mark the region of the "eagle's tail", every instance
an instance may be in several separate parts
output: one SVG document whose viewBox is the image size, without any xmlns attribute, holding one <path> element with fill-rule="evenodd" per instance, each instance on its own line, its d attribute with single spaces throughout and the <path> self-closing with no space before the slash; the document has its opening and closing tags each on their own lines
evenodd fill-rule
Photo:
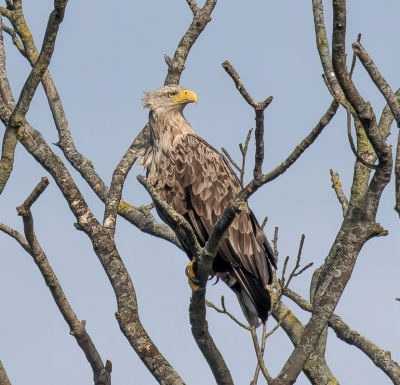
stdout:
<svg viewBox="0 0 400 385">
<path fill-rule="evenodd" d="M 267 321 L 271 308 L 271 299 L 268 290 L 264 288 L 261 281 L 245 270 L 240 268 L 234 268 L 234 274 L 237 280 L 236 284 L 232 288 L 236 294 L 240 305 L 247 320 L 250 325 L 255 327 L 259 326 L 259 319 L 263 322 Z"/>
</svg>

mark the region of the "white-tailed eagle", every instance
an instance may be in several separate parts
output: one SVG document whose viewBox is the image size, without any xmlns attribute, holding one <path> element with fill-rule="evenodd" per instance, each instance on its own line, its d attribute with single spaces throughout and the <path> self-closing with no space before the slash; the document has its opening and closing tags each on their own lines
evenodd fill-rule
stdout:
<svg viewBox="0 0 400 385">
<path fill-rule="evenodd" d="M 215 224 L 229 204 L 241 190 L 239 179 L 223 156 L 195 133 L 183 115 L 183 109 L 189 103 L 198 101 L 195 93 L 180 86 L 164 86 L 152 93 L 145 92 L 143 106 L 150 109 L 149 117 L 150 141 L 137 152 L 141 158 L 139 165 L 143 165 L 147 170 L 147 180 L 159 190 L 166 202 L 190 223 L 197 235 L 199 243 L 204 246 Z M 266 287 L 272 281 L 272 266 L 276 269 L 276 259 L 264 233 L 251 210 L 247 207 L 235 219 L 223 237 L 219 251 L 213 263 L 213 273 L 229 286 L 236 294 L 245 316 L 250 325 L 258 326 L 258 318 L 264 322 L 268 317 L 271 306 L 270 296 Z M 185 240 L 180 238 L 181 243 L 185 249 Z M 160 211 L 159 216 L 167 222 Z M 190 260 L 192 255 L 186 250 Z"/>
</svg>

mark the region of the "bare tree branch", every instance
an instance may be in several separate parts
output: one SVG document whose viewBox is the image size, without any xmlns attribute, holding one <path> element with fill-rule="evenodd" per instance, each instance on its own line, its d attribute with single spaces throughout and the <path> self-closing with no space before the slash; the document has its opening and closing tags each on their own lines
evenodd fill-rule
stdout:
<svg viewBox="0 0 400 385">
<path fill-rule="evenodd" d="M 240 181 L 242 189 L 244 185 L 245 164 L 246 157 L 248 149 L 248 146 L 253 128 L 251 129 L 250 129 L 246 138 L 244 148 L 241 142 L 239 145 L 239 147 L 242 154 L 242 167 L 240 168 L 232 158 L 225 148 L 222 148 L 222 150 L 225 155 L 229 160 L 234 167 L 239 171 L 240 175 Z"/>
<path fill-rule="evenodd" d="M 397 123 L 397 125 L 400 129 L 400 106 L 396 96 L 393 92 L 389 85 L 380 73 L 378 69 L 368 54 L 363 47 L 359 42 L 354 42 L 352 46 L 354 52 L 358 57 L 370 76 L 374 83 L 382 94 L 383 95 L 391 110 Z"/>
<path fill-rule="evenodd" d="M 234 82 L 236 87 L 239 91 L 248 104 L 252 106 L 255 111 L 256 129 L 255 128 L 256 148 L 255 160 L 254 173 L 254 178 L 258 178 L 261 177 L 262 171 L 262 165 L 264 157 L 264 111 L 273 100 L 272 96 L 268 97 L 264 102 L 256 103 L 251 97 L 246 90 L 240 79 L 240 78 L 236 71 L 230 63 L 226 60 L 222 65 L 226 72 L 230 75 Z"/>
<path fill-rule="evenodd" d="M 93 245 L 94 250 L 110 280 L 116 296 L 118 307 L 116 317 L 122 332 L 148 369 L 159 382 L 164 381 L 169 385 L 183 385 L 184 383 L 177 373 L 159 351 L 147 334 L 139 318 L 135 291 L 129 275 L 116 248 L 115 244 L 108 231 L 102 227 L 90 210 L 79 190 L 68 171 L 62 162 L 51 150 L 38 131 L 25 122 L 23 126 L 24 135 L 20 142 L 30 154 L 52 175 L 65 198 L 80 227 L 89 237 Z"/>
<path fill-rule="evenodd" d="M 1 231 L 13 238 L 23 247 L 25 251 L 32 255 L 32 252 L 28 242 L 26 240 L 19 232 L 2 223 L 0 223 L 0 231 Z"/>
<path fill-rule="evenodd" d="M 335 332 L 338 338 L 351 345 L 355 346 L 368 356 L 376 366 L 380 368 L 396 385 L 400 384 L 400 366 L 394 361 L 391 358 L 390 352 L 382 350 L 369 340 L 355 331 L 350 329 L 350 327 L 342 321 L 340 317 L 334 314 L 330 319 L 329 325 Z"/>
<path fill-rule="evenodd" d="M 1 361 L 0 362 L 0 385 L 11 385 L 11 383 L 8 377 L 3 365 Z"/>
<path fill-rule="evenodd" d="M 189 6 L 192 11 L 194 16 L 196 16 L 200 10 L 195 0 L 187 0 L 187 2 Z"/>
<path fill-rule="evenodd" d="M 15 45 L 21 54 L 25 57 L 26 57 L 26 53 L 24 48 L 20 41 L 19 40 L 15 31 L 12 29 L 1 23 L 1 27 L 3 31 L 4 31 L 11 36 L 13 44 Z"/>
<path fill-rule="evenodd" d="M 64 15 L 64 11 L 67 4 L 68 0 L 55 0 L 54 5 L 54 9 L 51 14 L 49 20 L 46 30 L 41 52 L 37 61 L 25 83 L 16 106 L 10 117 L 3 139 L 2 155 L 0 163 L 0 193 L 2 192 L 12 171 L 14 159 L 14 152 L 18 139 L 18 131 L 22 128 L 25 117 L 37 87 L 50 62 L 54 50 L 55 42 L 60 23 L 62 22 Z M 23 133 L 20 131 L 20 135 Z"/>
<path fill-rule="evenodd" d="M 339 105 L 337 101 L 333 100 L 331 105 L 326 114 L 321 119 L 317 125 L 311 132 L 295 149 L 288 157 L 288 158 L 273 170 L 267 174 L 263 174 L 261 178 L 256 181 L 254 180 L 249 183 L 239 195 L 236 199 L 247 199 L 264 184 L 268 183 L 284 173 L 301 155 L 315 140 L 332 119 L 336 112 Z"/>
<path fill-rule="evenodd" d="M 340 181 L 338 172 L 334 171 L 331 169 L 330 171 L 332 183 L 332 188 L 333 188 L 342 207 L 343 212 L 343 216 L 345 216 L 347 212 L 348 208 L 348 201 L 342 189 L 342 186 Z"/>
<path fill-rule="evenodd" d="M 352 76 L 355 68 L 356 62 L 356 60 L 357 56 L 355 52 L 353 52 L 353 56 L 351 66 L 351 67 L 349 74 L 351 78 Z M 359 43 L 361 39 L 361 33 L 358 34 L 357 42 Z"/>
<path fill-rule="evenodd" d="M 339 383 L 330 370 L 326 362 L 321 348 L 320 350 L 321 345 L 324 346 L 324 341 L 319 339 L 316 345 L 316 349 L 314 355 L 309 357 L 305 362 L 302 370 L 310 381 L 312 385 L 338 385 Z M 276 302 L 277 298 L 275 297 L 275 293 L 270 293 L 276 305 L 272 311 L 272 315 L 276 321 L 281 322 L 280 326 L 285 332 L 290 339 L 294 346 L 297 346 L 304 331 L 304 327 L 294 314 L 290 311 L 282 301 Z"/>
<path fill-rule="evenodd" d="M 70 328 L 70 334 L 74 336 L 78 344 L 83 351 L 92 368 L 95 385 L 111 385 L 111 380 L 110 371 L 107 371 L 96 348 L 93 343 L 85 328 L 86 321 L 79 321 L 72 309 L 64 293 L 58 280 L 51 267 L 45 254 L 36 238 L 33 226 L 33 218 L 30 209 L 32 205 L 44 191 L 49 182 L 47 178 L 42 178 L 41 181 L 21 206 L 17 207 L 17 211 L 23 218 L 26 240 L 16 231 L 0 224 L 0 229 L 15 238 L 28 253 L 32 256 L 40 271 L 62 315 Z"/>
<path fill-rule="evenodd" d="M 395 166 L 395 188 L 396 202 L 395 209 L 399 215 L 400 217 L 400 134 L 399 132 L 398 137 L 396 149 Z"/>
<path fill-rule="evenodd" d="M 109 189 L 104 183 L 95 170 L 92 163 L 78 152 L 73 141 L 72 137 L 64 111 L 60 97 L 48 70 L 47 69 L 42 78 L 42 84 L 46 94 L 59 136 L 59 142 L 55 144 L 62 150 L 65 156 L 70 163 L 81 175 L 101 200 L 105 203 L 109 193 Z M 169 227 L 156 221 L 150 212 L 139 207 L 135 207 L 121 200 L 118 206 L 118 213 L 125 219 L 144 232 L 166 240 L 181 248 L 181 246 L 176 236 Z M 27 26 L 22 12 L 17 13 L 12 13 L 9 19 L 15 29 L 21 37 L 27 54 L 26 56 L 32 66 L 36 63 L 38 55 L 32 36 Z M 144 140 L 148 140 L 147 136 L 140 134 L 132 144 L 124 156 L 124 158 L 134 163 L 137 159 L 132 150 Z M 5 63 L 1 68 L 5 68 Z"/>
<path fill-rule="evenodd" d="M 378 367 L 387 375 L 388 375 L 395 384 L 400 384 L 400 367 L 396 362 L 391 359 L 389 351 L 388 353 L 378 347 L 366 338 L 355 331 L 350 329 L 348 325 L 344 323 L 340 317 L 335 314 L 333 314 L 329 320 L 329 325 L 335 332 L 338 338 L 347 343 L 356 347 L 369 357 L 374 363 Z M 298 294 L 288 289 L 284 292 L 284 295 L 291 299 L 304 310 L 310 312 L 314 311 L 312 305 Z"/>
<path fill-rule="evenodd" d="M 183 72 L 185 63 L 190 50 L 197 39 L 206 26 L 211 20 L 211 14 L 218 0 L 207 0 L 202 9 L 195 8 L 195 0 L 186 0 L 194 13 L 194 18 L 187 31 L 182 38 L 172 59 L 170 59 L 168 66 L 168 73 L 165 80 L 164 85 L 175 84 L 175 85 L 179 84 L 181 73 Z"/>
<path fill-rule="evenodd" d="M 117 216 L 119 204 L 121 200 L 123 186 L 126 178 L 134 163 L 136 159 L 129 150 L 123 157 L 113 173 L 111 184 L 108 196 L 106 202 L 104 214 L 103 227 L 109 230 L 110 234 L 114 237 Z"/>
</svg>

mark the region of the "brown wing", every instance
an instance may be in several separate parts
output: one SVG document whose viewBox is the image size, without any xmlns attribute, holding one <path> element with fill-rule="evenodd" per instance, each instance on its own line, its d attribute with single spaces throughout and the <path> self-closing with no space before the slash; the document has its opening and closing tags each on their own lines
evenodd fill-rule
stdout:
<svg viewBox="0 0 400 385">
<path fill-rule="evenodd" d="M 148 177 L 150 182 L 156 185 L 162 191 L 167 202 L 182 215 L 187 213 L 200 239 L 204 244 L 214 225 L 229 204 L 240 191 L 241 187 L 238 178 L 222 155 L 198 136 L 192 134 L 180 137 L 175 144 L 169 155 L 159 155 L 158 162 L 153 165 Z M 234 221 L 223 237 L 219 253 L 224 260 L 228 262 L 234 267 L 242 267 L 254 276 L 261 280 L 265 288 L 272 278 L 268 257 L 275 266 L 275 261 L 265 236 L 248 206 Z"/>
</svg>

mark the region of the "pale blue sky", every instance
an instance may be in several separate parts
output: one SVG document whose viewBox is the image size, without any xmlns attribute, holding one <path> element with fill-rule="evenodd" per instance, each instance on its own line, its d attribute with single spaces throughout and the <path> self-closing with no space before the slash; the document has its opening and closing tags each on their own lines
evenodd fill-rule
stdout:
<svg viewBox="0 0 400 385">
<path fill-rule="evenodd" d="M 239 159 L 238 143 L 243 142 L 249 129 L 254 126 L 253 110 L 242 98 L 220 65 L 226 59 L 236 68 L 249 93 L 259 102 L 272 94 L 275 98 L 266 111 L 265 157 L 264 171 L 270 170 L 283 160 L 317 123 L 332 101 L 321 77 L 322 71 L 315 45 L 311 1 L 260 1 L 219 0 L 209 24 L 191 51 L 181 81 L 183 86 L 196 92 L 200 103 L 186 107 L 185 115 L 195 131 L 217 149 L 225 147 L 235 159 Z M 142 90 L 153 91 L 163 84 L 167 69 L 163 57 L 164 53 L 172 56 L 181 37 L 191 22 L 192 13 L 184 0 L 110 1 L 97 0 L 71 1 L 60 29 L 50 70 L 61 97 L 77 149 L 93 163 L 97 171 L 107 184 L 118 161 L 146 122 L 148 111 L 141 108 Z M 89 384 L 92 377 L 90 366 L 72 337 L 34 263 L 15 241 L 0 233 L 1 252 L 0 259 L 0 357 L 13 384 L 39 383 L 43 385 Z M 349 196 L 354 158 L 347 140 L 345 115 L 342 108 L 314 144 L 289 171 L 260 190 L 249 203 L 260 220 L 267 214 L 269 218 L 265 231 L 271 240 L 275 226 L 279 226 L 280 270 L 285 256 L 290 255 L 293 266 L 301 234 L 306 234 L 302 265 L 312 262 L 319 267 L 327 254 L 341 224 L 342 210 L 331 187 L 329 168 L 339 171 L 345 193 Z M 113 384 L 152 384 L 156 383 L 121 333 L 113 314 L 117 309 L 114 294 L 86 235 L 74 229 L 74 218 L 52 179 L 49 187 L 33 208 L 36 233 L 78 318 L 87 320 L 87 328 L 102 357 L 113 362 Z M 192 337 L 188 317 L 190 291 L 184 271 L 187 261 L 186 255 L 173 246 L 144 234 L 119 217 L 116 237 L 118 249 L 131 275 L 137 294 L 141 320 L 151 338 L 188 385 L 214 384 L 211 373 Z M 389 237 L 370 240 L 361 251 L 355 270 L 336 311 L 349 326 L 367 337 L 398 360 L 400 355 L 398 327 L 400 304 L 394 300 L 400 293 L 398 282 L 400 233 L 398 216 L 394 210 L 394 186 L 393 182 L 384 191 L 377 219 L 389 232 Z M 348 3 L 347 53 L 351 58 L 350 45 L 362 32 L 362 43 L 394 90 L 400 85 L 398 66 L 400 54 L 393 37 L 398 35 L 399 2 L 392 0 L 358 0 Z M 208 310 L 210 331 L 227 362 L 236 384 L 250 383 L 256 364 L 250 334 L 222 315 Z M 330 329 L 326 356 L 329 366 L 341 384 L 391 384 L 390 380 L 359 351 L 338 340 Z M 0 221 L 22 232 L 22 221 L 14 211 L 46 173 L 19 144 L 16 153 L 15 168 L 0 201 Z M 57 135 L 43 90 L 39 88 L 26 117 L 50 144 L 57 141 Z M 278 373 L 293 348 L 283 331 L 279 330 L 267 340 L 266 363 L 273 377 Z M 25 1 L 24 13 L 39 48 L 52 5 L 52 0 Z M 30 71 L 29 65 L 5 36 L 8 74 L 16 99 Z M 365 99 L 370 100 L 376 114 L 380 114 L 385 103 L 361 66 L 357 64 L 354 80 Z M 143 170 L 135 168 L 127 178 L 123 199 L 134 205 L 150 203 L 150 198 L 134 177 Z M 208 287 L 208 299 L 216 303 L 224 293 L 228 309 L 242 319 L 236 298 L 223 283 Z M 103 205 L 73 169 L 73 176 L 98 219 L 103 217 Z M 307 299 L 312 268 L 292 282 L 291 287 Z M 310 316 L 286 299 L 285 301 L 302 321 Z M 328 37 L 331 32 L 331 2 L 325 2 Z M 388 140 L 394 145 L 397 136 L 397 127 Z M 303 385 L 309 381 L 301 374 L 297 383 Z M 253 140 L 247 164 L 252 166 Z M 63 158 L 60 150 L 54 146 L 54 152 Z M 271 319 L 268 324 L 270 330 L 276 323 Z"/>
</svg>

